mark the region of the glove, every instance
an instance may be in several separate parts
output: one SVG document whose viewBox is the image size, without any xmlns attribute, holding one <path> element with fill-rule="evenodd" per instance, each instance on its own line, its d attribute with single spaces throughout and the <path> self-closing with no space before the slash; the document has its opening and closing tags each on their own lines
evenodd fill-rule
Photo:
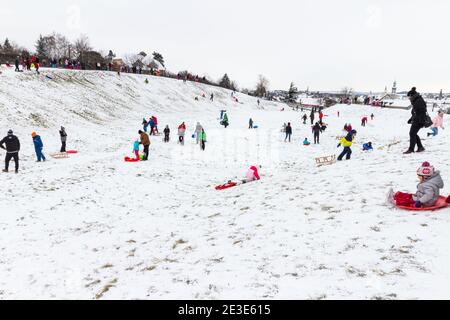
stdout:
<svg viewBox="0 0 450 320">
<path fill-rule="evenodd" d="M 414 205 L 415 208 L 421 208 L 422 207 L 422 203 L 420 201 L 416 201 Z"/>
<path fill-rule="evenodd" d="M 412 124 L 412 119 L 413 118 L 409 119 L 407 123 L 410 124 Z"/>
</svg>

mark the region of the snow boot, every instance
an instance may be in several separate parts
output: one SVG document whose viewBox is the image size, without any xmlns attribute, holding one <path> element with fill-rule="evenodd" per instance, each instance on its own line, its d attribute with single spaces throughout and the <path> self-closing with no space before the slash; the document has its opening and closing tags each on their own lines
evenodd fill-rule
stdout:
<svg viewBox="0 0 450 320">
<path fill-rule="evenodd" d="M 425 150 L 425 148 L 421 147 L 422 148 L 418 148 L 417 153 L 424 152 Z"/>
<path fill-rule="evenodd" d="M 2 172 L 6 173 L 10 172 L 8 170 L 4 169 L 3 168 Z"/>
<path fill-rule="evenodd" d="M 406 154 L 404 155 L 409 154 L 414 153 L 415 152 L 411 150 L 407 150 L 407 151 L 402 154 Z"/>
</svg>

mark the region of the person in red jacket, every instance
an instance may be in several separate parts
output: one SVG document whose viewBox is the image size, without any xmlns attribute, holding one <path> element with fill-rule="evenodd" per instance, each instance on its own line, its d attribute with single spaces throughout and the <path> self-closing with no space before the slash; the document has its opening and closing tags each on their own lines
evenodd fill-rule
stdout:
<svg viewBox="0 0 450 320">
<path fill-rule="evenodd" d="M 246 183 L 251 182 L 256 180 L 260 180 L 260 178 L 259 174 L 258 169 L 256 166 L 252 166 L 247 172 L 245 180 L 243 180 L 243 183 Z"/>
</svg>

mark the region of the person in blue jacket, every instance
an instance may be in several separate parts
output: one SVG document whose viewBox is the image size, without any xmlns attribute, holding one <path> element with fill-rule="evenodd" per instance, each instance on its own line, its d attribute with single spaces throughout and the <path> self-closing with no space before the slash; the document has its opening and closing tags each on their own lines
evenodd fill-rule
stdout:
<svg viewBox="0 0 450 320">
<path fill-rule="evenodd" d="M 150 127 L 150 131 L 149 135 L 155 135 L 155 134 L 154 130 L 156 125 L 153 119 L 154 118 L 150 118 L 149 122 L 148 123 Z"/>
<path fill-rule="evenodd" d="M 373 151 L 373 149 L 372 142 L 369 142 L 363 145 L 363 151 Z"/>
<path fill-rule="evenodd" d="M 42 151 L 43 147 L 43 143 L 40 136 L 35 132 L 33 132 L 32 135 L 34 145 L 37 158 L 37 162 L 46 161 L 46 159 Z"/>
</svg>

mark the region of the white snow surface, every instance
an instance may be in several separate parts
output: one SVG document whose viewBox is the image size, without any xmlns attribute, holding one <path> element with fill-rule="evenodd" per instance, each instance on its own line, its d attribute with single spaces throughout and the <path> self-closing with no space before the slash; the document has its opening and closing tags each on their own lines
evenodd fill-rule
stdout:
<svg viewBox="0 0 450 320">
<path fill-rule="evenodd" d="M 385 206 L 385 198 L 389 187 L 402 191 L 414 192 L 417 184 L 416 170 L 423 161 L 429 161 L 440 170 L 446 185 L 441 194 L 449 195 L 450 159 L 448 130 L 440 130 L 439 136 L 423 141 L 427 152 L 405 156 L 401 153 L 408 148 L 409 111 L 338 105 L 325 111 L 329 129 L 321 136 L 322 144 L 306 148 L 300 145 L 305 137 L 312 139 L 310 125 L 301 124 L 302 112 L 280 111 L 285 105 L 262 101 L 262 108 L 257 107 L 256 99 L 237 93 L 240 104 L 231 100 L 231 91 L 194 83 L 154 77 L 98 72 L 43 70 L 41 76 L 4 70 L 0 78 L 0 128 L 3 137 L 11 127 L 22 141 L 20 174 L 9 173 L 0 175 L 0 299 L 435 299 L 450 299 L 450 209 L 432 212 L 407 212 Z M 160 130 L 169 123 L 173 141 L 164 145 L 161 136 L 151 137 L 150 162 L 124 163 L 124 156 L 130 156 L 143 117 L 158 117 Z M 351 123 L 358 131 L 352 159 L 317 169 L 314 158 L 338 153 L 337 140 L 345 123 Z M 262 164 L 262 180 L 223 191 L 214 190 L 215 186 L 244 176 L 249 166 Z M 80 153 L 59 161 L 48 155 L 60 147 L 58 130 L 61 125 L 66 127 L 69 149 L 77 149 Z M 48 161 L 36 164 L 31 135 L 32 130 L 41 135 Z M 209 138 L 204 153 L 190 137 L 198 120 Z M 184 120 L 188 127 L 185 147 L 176 143 L 176 128 Z M 280 129 L 283 123 L 291 121 L 294 129 L 293 141 L 286 144 Z M 226 130 L 218 124 L 220 109 L 228 110 L 231 126 Z M 377 150 L 371 153 L 360 152 L 362 144 L 371 140 Z M 376 115 L 366 128 L 359 127 L 361 116 Z M 250 116 L 259 127 L 256 131 L 247 129 Z M 380 148 L 395 141 L 401 141 L 389 148 Z M 209 93 L 215 94 L 214 104 L 209 101 Z"/>
</svg>

